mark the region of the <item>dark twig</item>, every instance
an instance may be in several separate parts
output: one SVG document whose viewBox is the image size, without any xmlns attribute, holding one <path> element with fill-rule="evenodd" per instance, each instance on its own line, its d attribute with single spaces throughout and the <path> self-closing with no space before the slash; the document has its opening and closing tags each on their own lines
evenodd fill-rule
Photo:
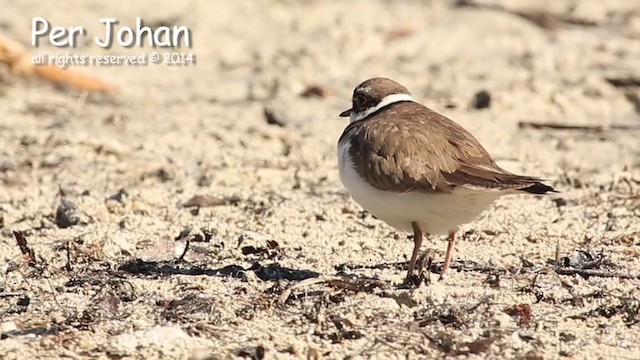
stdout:
<svg viewBox="0 0 640 360">
<path fill-rule="evenodd" d="M 511 270 L 497 268 L 489 266 L 485 266 L 472 261 L 458 260 L 453 260 L 450 266 L 450 269 L 454 269 L 460 271 L 464 271 L 486 273 L 494 273 L 495 271 L 506 273 Z M 407 262 L 395 262 L 393 263 L 384 263 L 372 265 L 361 265 L 345 263 L 335 267 L 337 271 L 367 269 L 387 269 L 392 268 L 400 270 L 407 270 Z M 443 263 L 442 261 L 438 262 L 433 261 L 429 262 L 428 261 L 429 267 L 424 269 L 436 273 L 440 273 Z"/>
<path fill-rule="evenodd" d="M 70 245 L 70 241 L 67 241 L 66 246 L 66 251 L 67 261 L 65 265 L 65 270 L 70 271 L 72 271 L 71 260 L 71 254 Z"/>
<path fill-rule="evenodd" d="M 18 292 L 0 292 L 0 298 L 13 297 L 23 296 L 25 294 Z"/>
<path fill-rule="evenodd" d="M 605 80 L 613 86 L 616 87 L 640 87 L 640 77 L 636 77 L 631 76 L 627 77 L 605 77 Z"/>
<path fill-rule="evenodd" d="M 21 252 L 26 259 L 29 265 L 32 266 L 36 264 L 36 259 L 34 251 L 28 246 L 26 238 L 23 232 L 19 231 L 13 231 L 13 234 L 16 240 Z"/>
<path fill-rule="evenodd" d="M 539 129 L 568 130 L 580 131 L 595 132 L 601 132 L 609 130 L 640 130 L 640 124 L 613 124 L 604 126 L 600 125 L 573 125 L 550 122 L 518 121 L 518 127 L 522 129 L 526 128 Z"/>
<path fill-rule="evenodd" d="M 467 7 L 482 8 L 497 11 L 501 11 L 518 16 L 529 21 L 542 28 L 551 30 L 557 28 L 561 24 L 566 24 L 584 26 L 597 26 L 599 23 L 592 21 L 578 18 L 568 15 L 551 13 L 546 11 L 533 9 L 531 10 L 522 10 L 510 9 L 501 5 L 480 3 L 472 0 L 458 0 L 456 5 L 460 7 Z"/>
<path fill-rule="evenodd" d="M 613 278 L 636 279 L 640 280 L 640 274 L 636 274 L 620 272 L 606 270 L 592 269 L 588 269 L 568 268 L 564 267 L 562 268 L 555 268 L 555 272 L 560 275 L 579 275 L 585 277 L 594 277 Z"/>
<path fill-rule="evenodd" d="M 196 195 L 183 204 L 182 203 L 182 207 L 211 207 L 227 205 L 236 205 L 241 201 L 240 197 L 236 196 L 232 196 L 221 198 L 216 197 L 207 195 Z"/>
<path fill-rule="evenodd" d="M 455 269 L 459 271 L 483 273 L 495 275 L 506 274 L 516 274 L 527 273 L 534 274 L 548 271 L 552 267 L 546 266 L 525 266 L 514 268 L 501 268 L 482 265 L 471 261 L 464 261 L 458 260 L 451 263 L 451 269 Z M 594 269 L 590 264 L 600 264 L 603 258 L 599 258 L 590 263 L 586 263 L 585 268 L 579 268 L 566 265 L 562 266 L 557 265 L 552 268 L 558 275 L 579 275 L 585 277 L 619 278 L 630 279 L 640 279 L 640 274 L 619 272 L 603 269 Z M 336 267 L 337 271 L 367 269 L 383 269 L 394 268 L 400 270 L 406 270 L 407 262 L 398 262 L 396 263 L 387 263 L 372 265 L 364 265 L 342 264 Z M 427 269 L 435 274 L 441 272 L 442 262 L 432 262 Z M 557 254 L 557 259 L 551 263 L 562 264 L 562 259 Z"/>
</svg>

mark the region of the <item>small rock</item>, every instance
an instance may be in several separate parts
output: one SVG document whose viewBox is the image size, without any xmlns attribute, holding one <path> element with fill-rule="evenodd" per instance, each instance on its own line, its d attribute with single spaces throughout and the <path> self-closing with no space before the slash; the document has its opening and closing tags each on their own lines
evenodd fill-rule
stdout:
<svg viewBox="0 0 640 360">
<path fill-rule="evenodd" d="M 489 108 L 491 103 L 491 96 L 489 92 L 485 90 L 480 90 L 475 94 L 473 99 L 472 102 L 472 107 L 476 109 L 478 109 Z"/>
<path fill-rule="evenodd" d="M 270 125 L 276 125 L 280 127 L 285 127 L 286 123 L 280 115 L 278 114 L 270 107 L 265 106 L 263 111 L 266 122 Z"/>
<path fill-rule="evenodd" d="M 117 193 L 109 197 L 108 199 L 117 201 L 119 203 L 124 203 L 128 196 L 128 194 L 126 190 L 124 189 L 120 189 Z"/>
<path fill-rule="evenodd" d="M 60 228 L 67 228 L 76 225 L 80 223 L 80 217 L 79 217 L 76 205 L 72 202 L 66 199 L 62 199 L 56 211 L 56 215 L 55 219 L 56 225 Z"/>
</svg>

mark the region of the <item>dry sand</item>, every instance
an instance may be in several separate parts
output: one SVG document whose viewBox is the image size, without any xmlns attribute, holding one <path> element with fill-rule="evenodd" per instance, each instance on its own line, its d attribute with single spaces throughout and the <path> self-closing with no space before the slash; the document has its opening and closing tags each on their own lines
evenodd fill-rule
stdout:
<svg viewBox="0 0 640 360">
<path fill-rule="evenodd" d="M 178 67 L 165 65 L 74 68 L 95 73 L 120 85 L 119 95 L 82 94 L 37 80 L 26 80 L 0 68 L 0 359 L 72 358 L 185 359 L 264 358 L 399 358 L 640 359 L 640 145 L 640 130 L 613 129 L 620 124 L 640 125 L 640 12 L 634 0 L 494 1 L 502 7 L 458 7 L 447 1 L 125 1 L 1 1 L 0 32 L 29 46 L 31 17 L 44 16 L 54 25 L 86 27 L 89 34 L 99 33 L 101 17 L 112 16 L 131 26 L 139 15 L 149 24 L 188 25 L 193 32 L 197 66 Z M 335 143 L 346 123 L 336 115 L 348 106 L 353 86 L 371 76 L 388 76 L 404 84 L 425 104 L 459 122 L 477 136 L 500 164 L 512 171 L 542 176 L 563 193 L 553 197 L 505 197 L 464 230 L 455 256 L 457 269 L 445 284 L 431 283 L 410 291 L 399 287 L 413 242 L 404 234 L 399 234 L 354 205 L 338 180 Z M 76 49 L 56 49 L 43 44 L 38 51 L 100 55 L 138 54 L 151 49 L 101 49 L 87 41 Z M 75 205 L 79 224 L 61 229 L 55 224 L 62 195 Z M 605 127 L 599 131 L 519 128 L 522 121 Z M 12 231 L 22 231 L 37 258 L 30 266 L 18 247 Z M 436 271 L 444 256 L 445 239 L 431 238 L 425 247 L 433 250 Z M 471 106 L 475 94 L 483 89 L 491 94 L 491 107 L 479 110 Z M 198 210 L 181 206 L 197 194 L 218 202 Z M 570 275 L 585 263 L 597 275 L 614 272 L 612 277 Z M 308 284 L 299 281 L 319 276 L 352 279 Z M 190 246 L 182 262 L 177 257 L 188 239 Z M 558 255 L 566 272 L 553 268 Z M 319 96 L 300 96 L 311 87 Z M 266 108 L 278 125 L 266 122 Z"/>
</svg>

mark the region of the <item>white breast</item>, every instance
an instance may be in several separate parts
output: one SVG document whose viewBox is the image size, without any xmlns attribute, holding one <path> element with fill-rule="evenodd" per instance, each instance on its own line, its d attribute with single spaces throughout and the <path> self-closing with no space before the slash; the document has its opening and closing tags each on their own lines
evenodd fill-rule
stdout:
<svg viewBox="0 0 640 360">
<path fill-rule="evenodd" d="M 411 222 L 417 222 L 422 231 L 429 234 L 446 234 L 453 231 L 457 231 L 460 225 L 470 222 L 478 216 L 496 199 L 503 194 L 498 191 L 471 189 L 461 187 L 448 194 L 432 194 L 417 192 L 398 193 L 379 190 L 368 183 L 358 174 L 354 167 L 349 151 L 350 142 L 346 140 L 338 146 L 338 157 L 339 173 L 341 181 L 356 202 L 369 212 L 396 229 L 401 231 L 412 232 Z"/>
</svg>

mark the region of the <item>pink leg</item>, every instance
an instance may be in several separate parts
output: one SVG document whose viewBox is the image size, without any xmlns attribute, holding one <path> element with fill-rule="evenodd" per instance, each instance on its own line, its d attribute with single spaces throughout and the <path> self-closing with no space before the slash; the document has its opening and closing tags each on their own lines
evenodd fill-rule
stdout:
<svg viewBox="0 0 640 360">
<path fill-rule="evenodd" d="M 423 238 L 423 234 L 421 230 L 416 222 L 412 222 L 412 226 L 414 233 L 414 247 L 413 252 L 411 258 L 409 262 L 407 275 L 404 281 L 405 284 L 409 284 L 411 281 L 411 279 L 416 263 L 421 246 Z"/>
<path fill-rule="evenodd" d="M 439 281 L 442 281 L 446 279 L 448 270 L 453 256 L 453 249 L 455 245 L 456 239 L 456 232 L 451 232 L 449 235 L 447 251 L 445 257 L 444 263 L 442 269 L 439 279 Z"/>
</svg>

